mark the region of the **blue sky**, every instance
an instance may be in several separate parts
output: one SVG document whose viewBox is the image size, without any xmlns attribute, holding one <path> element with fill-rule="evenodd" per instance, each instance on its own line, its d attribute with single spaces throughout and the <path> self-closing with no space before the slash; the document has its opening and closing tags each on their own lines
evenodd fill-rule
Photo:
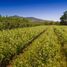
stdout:
<svg viewBox="0 0 67 67">
<path fill-rule="evenodd" d="M 13 15 L 17 15 L 27 17 L 35 17 L 47 20 L 53 20 L 58 21 L 60 17 L 63 13 L 63 12 L 67 10 L 67 0 L 0 0 L 0 14 L 3 15 L 10 15 L 8 16 Z"/>
</svg>

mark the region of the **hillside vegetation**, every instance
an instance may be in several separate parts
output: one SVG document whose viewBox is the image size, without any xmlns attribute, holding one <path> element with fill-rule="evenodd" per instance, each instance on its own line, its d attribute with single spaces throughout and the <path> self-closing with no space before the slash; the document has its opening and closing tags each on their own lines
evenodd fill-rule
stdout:
<svg viewBox="0 0 67 67">
<path fill-rule="evenodd" d="M 5 16 L 7 17 L 3 16 L 0 16 L 0 30 L 12 29 L 17 28 L 29 27 L 43 25 L 58 25 L 60 23 L 56 22 L 50 21 L 41 20 L 36 18 L 31 17 L 27 17 L 13 16 Z"/>
</svg>

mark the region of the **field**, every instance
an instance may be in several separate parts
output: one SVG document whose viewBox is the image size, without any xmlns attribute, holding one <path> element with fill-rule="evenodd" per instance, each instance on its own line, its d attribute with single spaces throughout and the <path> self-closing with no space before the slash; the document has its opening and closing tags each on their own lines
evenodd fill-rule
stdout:
<svg viewBox="0 0 67 67">
<path fill-rule="evenodd" d="M 30 27 L 26 28 L 19 28 L 8 30 L 4 30 L 0 31 L 0 67 L 67 67 L 67 26 L 60 26 L 50 25 L 52 26 L 46 25 L 48 26 L 43 25 L 43 26 Z"/>
</svg>

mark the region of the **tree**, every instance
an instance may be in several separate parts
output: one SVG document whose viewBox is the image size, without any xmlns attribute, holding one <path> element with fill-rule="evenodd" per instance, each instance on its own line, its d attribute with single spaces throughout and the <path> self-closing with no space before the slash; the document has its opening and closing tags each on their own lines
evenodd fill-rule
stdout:
<svg viewBox="0 0 67 67">
<path fill-rule="evenodd" d="M 60 20 L 61 20 L 60 24 L 65 25 L 67 25 L 67 11 L 66 11 L 63 13 L 65 14 L 61 16 Z"/>
</svg>

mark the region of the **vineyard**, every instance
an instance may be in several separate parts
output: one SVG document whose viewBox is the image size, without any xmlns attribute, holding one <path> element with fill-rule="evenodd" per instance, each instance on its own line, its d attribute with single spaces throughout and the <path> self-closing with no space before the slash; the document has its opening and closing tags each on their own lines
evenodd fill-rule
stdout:
<svg viewBox="0 0 67 67">
<path fill-rule="evenodd" d="M 67 26 L 47 26 L 43 25 L 43 26 L 30 27 L 26 28 L 20 28 L 8 30 L 4 30 L 0 31 L 0 67 L 67 67 Z"/>
</svg>

